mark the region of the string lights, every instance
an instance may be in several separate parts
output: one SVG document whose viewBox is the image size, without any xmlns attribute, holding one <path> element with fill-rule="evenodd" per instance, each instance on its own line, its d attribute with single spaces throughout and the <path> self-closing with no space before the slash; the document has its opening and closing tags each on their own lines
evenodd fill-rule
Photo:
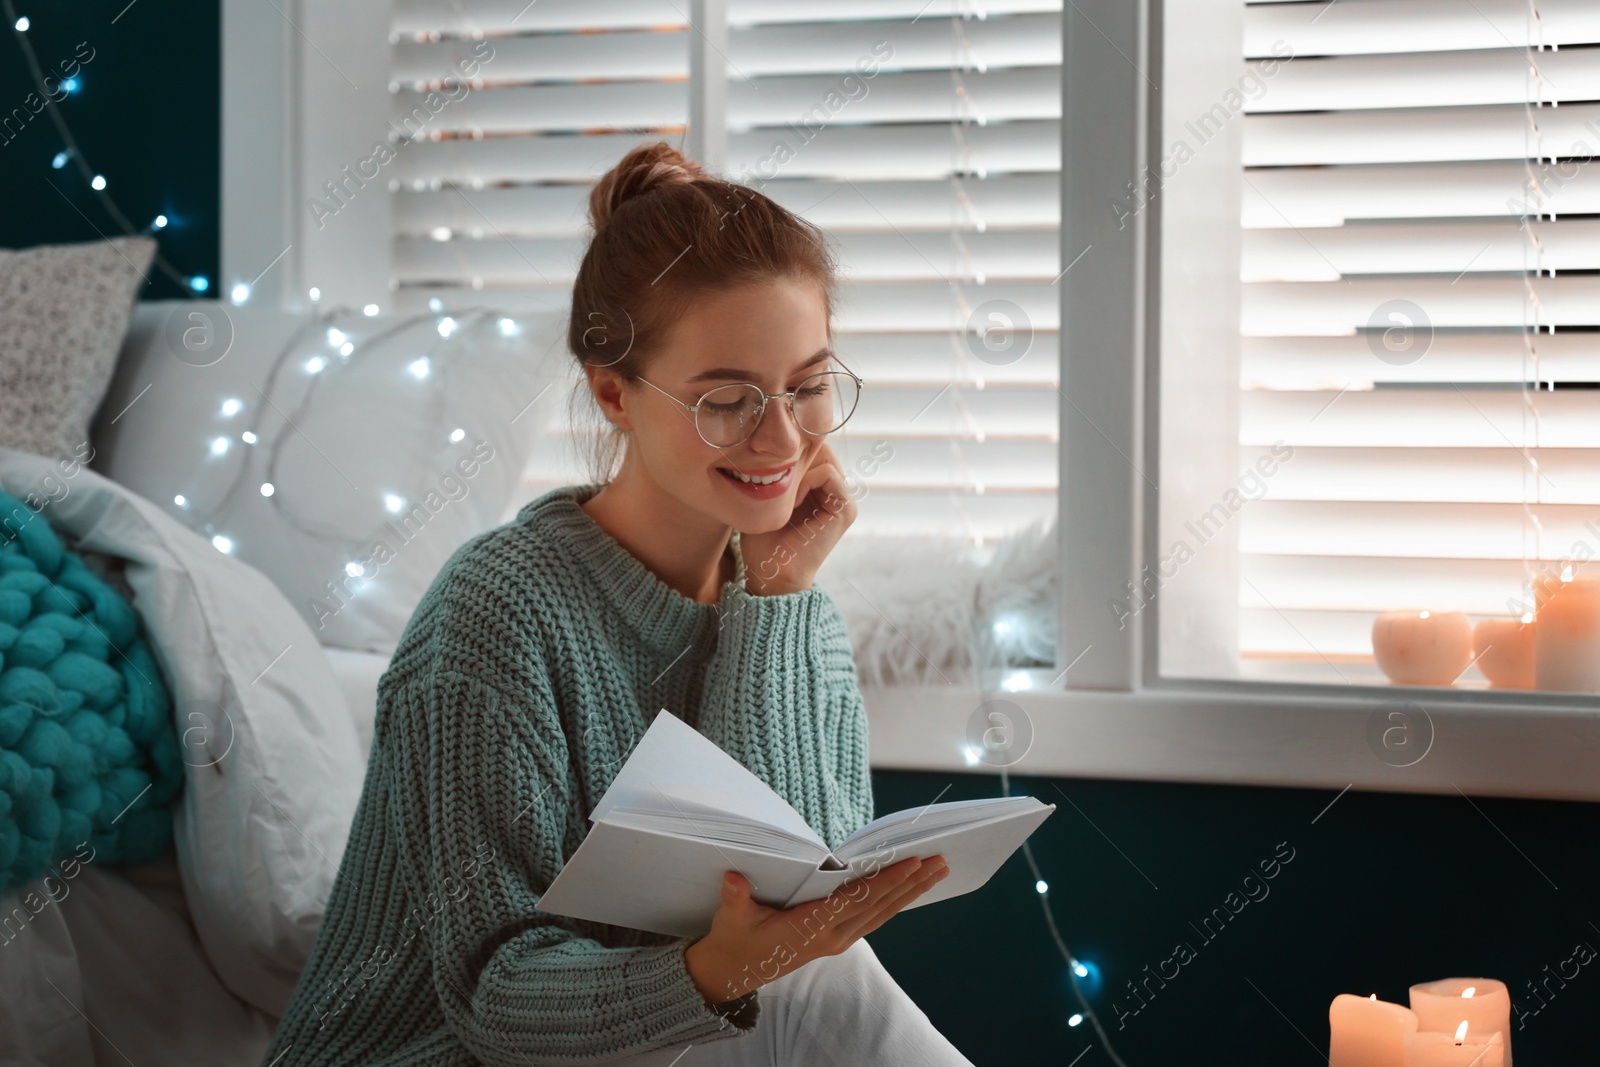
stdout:
<svg viewBox="0 0 1600 1067">
<path fill-rule="evenodd" d="M 1080 979 L 1098 979 L 1098 969 L 1093 963 L 1079 959 L 1071 951 L 1060 934 L 1049 904 L 1049 887 L 1033 855 L 1029 842 L 1025 840 L 1022 845 L 1023 854 L 1035 881 L 1035 888 L 1045 920 L 1053 941 L 1067 968 L 1067 974 L 1072 990 L 1081 1010 L 1067 1018 L 1067 1026 L 1075 1028 L 1086 1020 L 1091 1024 L 1106 1055 L 1118 1067 L 1127 1067 L 1112 1046 L 1108 1036 L 1082 990 Z M 999 767 L 1003 796 L 1011 796 L 1008 771 L 1005 766 Z"/>
<path fill-rule="evenodd" d="M 261 393 L 266 399 L 279 395 L 283 375 L 296 365 L 305 378 L 299 400 L 287 412 L 271 400 L 254 406 L 248 427 L 236 434 L 222 433 L 210 438 L 209 454 L 217 459 L 231 454 L 237 441 L 248 447 L 215 506 L 202 515 L 192 515 L 190 526 L 197 526 L 219 551 L 232 554 L 235 540 L 218 527 L 257 472 L 261 472 L 255 490 L 284 522 L 300 532 L 319 539 L 353 546 L 366 543 L 364 536 L 352 537 L 347 531 L 303 519 L 284 498 L 278 446 L 299 425 L 325 383 L 389 339 L 413 331 L 424 341 L 418 355 L 399 366 L 404 376 L 430 391 L 433 409 L 431 418 L 442 444 L 459 444 L 468 436 L 462 426 L 447 427 L 443 419 L 448 382 L 449 349 L 458 346 L 475 331 L 507 338 L 521 333 L 521 325 L 498 310 L 467 309 L 444 316 L 428 312 L 401 318 L 366 337 L 354 337 L 350 323 L 343 329 L 335 323 L 354 312 L 346 307 L 317 311 L 295 331 L 273 358 Z M 400 514 L 411 502 L 399 493 L 387 488 L 377 494 L 384 514 Z M 228 421 L 244 413 L 249 405 L 239 397 L 227 397 L 218 408 L 219 417 Z M 175 507 L 193 513 L 193 501 L 183 493 L 173 497 Z M 353 579 L 364 576 L 361 564 L 349 562 L 344 570 Z M 262 422 L 271 413 L 282 424 L 274 434 Z M 258 451 L 265 453 L 265 470 L 255 457 Z"/>
<path fill-rule="evenodd" d="M 1046 642 L 1046 633 L 1031 634 L 1032 640 L 1017 640 L 1038 628 L 1028 613 L 1002 607 L 986 624 L 991 639 L 978 642 L 974 655 L 975 678 L 1000 678 L 1002 691 L 1013 692 L 1033 687 L 1028 669 L 1014 669 L 1016 650 L 1032 648 L 1036 651 L 1023 653 L 1023 658 L 1030 659 L 1038 655 L 1041 642 Z M 1032 852 L 1031 842 L 1024 840 L 1021 850 L 1033 879 L 1033 886 L 1052 940 L 1066 967 L 1068 981 L 1079 1009 L 1065 1019 L 1068 1027 L 1075 1028 L 1087 1021 L 1093 1028 L 1101 1047 L 1115 1067 L 1127 1067 L 1111 1044 L 1109 1037 L 1085 995 L 1081 982 L 1086 981 L 1098 986 L 1101 976 L 1096 963 L 1076 957 L 1061 935 L 1050 906 L 1050 886 Z M 999 762 L 998 767 L 1002 796 L 1012 796 L 1008 762 Z M 970 743 L 964 746 L 967 766 L 980 764 L 980 750 Z M 986 690 L 990 682 L 981 683 Z"/>
<path fill-rule="evenodd" d="M 118 206 L 108 191 L 108 179 L 89 164 L 54 100 L 57 94 L 48 89 L 45 76 L 29 39 L 32 23 L 28 17 L 17 15 L 11 0 L 0 0 L 7 21 L 12 24 L 16 38 L 23 53 L 35 87 L 46 104 L 43 110 L 47 112 L 64 147 L 51 157 L 51 169 L 61 170 L 71 163 L 93 191 L 99 195 L 103 208 L 127 236 L 147 235 L 165 228 L 169 221 L 166 215 L 159 215 L 143 230 L 136 228 Z M 203 275 L 185 275 L 173 267 L 161 254 L 158 247 L 153 256 L 153 265 L 188 294 L 203 294 L 209 289 L 209 280 Z M 71 96 L 81 88 L 81 81 L 74 75 L 59 82 L 59 91 Z"/>
</svg>

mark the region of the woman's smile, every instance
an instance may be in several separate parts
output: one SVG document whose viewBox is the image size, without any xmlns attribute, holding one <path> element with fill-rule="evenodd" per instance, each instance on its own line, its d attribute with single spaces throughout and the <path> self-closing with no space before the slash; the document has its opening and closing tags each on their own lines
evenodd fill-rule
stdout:
<svg viewBox="0 0 1600 1067">
<path fill-rule="evenodd" d="M 730 467 L 717 467 L 716 469 L 730 485 L 738 491 L 754 499 L 766 500 L 776 498 L 788 492 L 793 482 L 793 474 L 797 463 L 791 463 L 787 466 L 762 469 Z"/>
</svg>

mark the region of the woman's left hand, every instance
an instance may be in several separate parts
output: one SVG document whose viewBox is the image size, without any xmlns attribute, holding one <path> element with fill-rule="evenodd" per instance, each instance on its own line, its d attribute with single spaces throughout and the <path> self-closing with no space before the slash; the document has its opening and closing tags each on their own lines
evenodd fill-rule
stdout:
<svg viewBox="0 0 1600 1067">
<path fill-rule="evenodd" d="M 746 588 L 755 595 L 779 595 L 809 589 L 821 564 L 857 516 L 856 501 L 845 482 L 838 459 L 829 445 L 823 442 L 801 479 L 796 497 L 797 505 L 786 525 L 770 533 L 741 534 L 740 545 L 746 569 Z"/>
</svg>

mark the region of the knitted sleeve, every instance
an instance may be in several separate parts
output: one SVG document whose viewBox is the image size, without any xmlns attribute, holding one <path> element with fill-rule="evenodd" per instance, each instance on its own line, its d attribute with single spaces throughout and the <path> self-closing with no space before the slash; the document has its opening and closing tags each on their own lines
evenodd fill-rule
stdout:
<svg viewBox="0 0 1600 1067">
<path fill-rule="evenodd" d="M 698 728 L 786 799 L 833 848 L 874 817 L 868 752 L 867 721 L 844 619 L 830 596 L 821 587 L 775 596 L 753 595 L 733 582 L 724 585 L 717 649 L 708 666 Z"/>
<path fill-rule="evenodd" d="M 571 799 L 576 792 L 562 732 L 546 690 L 513 694 L 486 680 L 492 676 L 457 657 L 450 657 L 396 685 L 373 757 L 387 760 L 389 817 L 410 906 L 422 910 L 433 968 L 433 984 L 447 1022 L 464 1046 L 488 1067 L 567 1064 L 737 1035 L 741 1030 L 708 1007 L 688 974 L 684 954 L 689 938 L 658 946 L 613 948 L 577 934 L 574 921 L 536 911 L 534 905 L 560 868 Z"/>
</svg>

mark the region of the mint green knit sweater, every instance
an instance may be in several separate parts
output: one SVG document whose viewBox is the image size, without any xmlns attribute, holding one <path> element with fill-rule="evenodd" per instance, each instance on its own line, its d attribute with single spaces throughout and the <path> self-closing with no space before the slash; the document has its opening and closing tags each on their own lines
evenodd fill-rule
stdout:
<svg viewBox="0 0 1600 1067">
<path fill-rule="evenodd" d="M 698 603 L 667 586 L 578 507 L 598 486 L 558 488 L 526 505 L 513 521 L 470 540 L 451 557 L 422 599 L 379 683 L 377 719 L 362 795 L 317 943 L 263 1062 L 276 1065 L 566 1065 L 739 1035 L 743 1030 L 708 1009 L 685 968 L 686 939 L 552 916 L 533 906 L 588 831 L 588 815 L 660 707 L 669 709 L 723 748 L 781 794 L 832 847 L 873 817 L 866 721 L 844 621 L 822 589 L 756 597 L 743 588 L 743 561 L 716 605 Z M 759 994 L 739 1019 L 747 1027 L 759 1016 Z M 649 893 L 651 871 L 637 872 L 639 892 Z"/>
</svg>

